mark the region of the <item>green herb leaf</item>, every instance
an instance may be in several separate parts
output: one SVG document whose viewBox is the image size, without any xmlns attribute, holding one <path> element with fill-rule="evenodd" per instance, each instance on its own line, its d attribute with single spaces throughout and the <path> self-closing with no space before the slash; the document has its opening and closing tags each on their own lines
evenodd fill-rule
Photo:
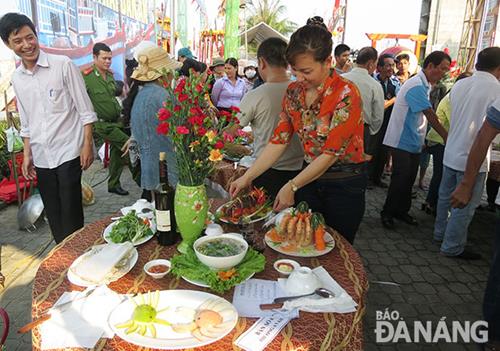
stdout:
<svg viewBox="0 0 500 351">
<path fill-rule="evenodd" d="M 216 271 L 211 269 L 199 261 L 193 249 L 191 249 L 185 254 L 174 256 L 171 260 L 172 268 L 171 272 L 175 275 L 179 277 L 183 276 L 191 280 L 201 281 L 209 285 L 211 289 L 218 293 L 222 293 L 243 282 L 252 274 L 258 272 L 263 271 L 265 266 L 265 257 L 261 254 L 251 248 L 249 248 L 244 258 L 240 264 L 235 267 L 237 274 L 227 280 L 221 280 Z"/>
</svg>

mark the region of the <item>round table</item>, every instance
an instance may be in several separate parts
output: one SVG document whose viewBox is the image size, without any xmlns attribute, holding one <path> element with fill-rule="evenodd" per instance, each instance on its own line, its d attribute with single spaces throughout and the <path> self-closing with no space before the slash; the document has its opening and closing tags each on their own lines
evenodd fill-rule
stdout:
<svg viewBox="0 0 500 351">
<path fill-rule="evenodd" d="M 368 287 L 367 276 L 359 255 L 343 237 L 334 232 L 336 247 L 328 254 L 321 257 L 296 259 L 302 265 L 312 267 L 323 266 L 332 276 L 353 298 L 358 303 L 357 312 L 347 314 L 327 313 L 312 313 L 300 312 L 300 318 L 291 321 L 265 350 L 363 350 L 363 317 L 365 310 L 365 297 Z M 71 263 L 91 246 L 103 243 L 102 232 L 111 221 L 111 216 L 84 227 L 67 238 L 53 249 L 43 261 L 38 270 L 33 284 L 32 301 L 32 318 L 37 318 L 54 304 L 64 292 L 84 289 L 70 283 L 66 275 Z M 143 269 L 144 264 L 150 260 L 158 258 L 171 258 L 176 252 L 175 246 L 163 247 L 154 238 L 137 247 L 139 254 L 138 262 L 131 271 L 119 280 L 109 285 L 111 289 L 119 293 L 128 293 L 145 292 L 149 290 L 186 289 L 212 292 L 208 289 L 198 287 L 168 274 L 164 279 L 156 280 L 146 275 Z M 229 335 L 217 342 L 198 349 L 203 350 L 241 350 L 232 343 L 254 323 L 255 319 L 239 318 L 237 325 Z M 265 271 L 255 274 L 255 278 L 275 280 L 279 277 L 272 265 L 275 260 L 286 257 L 267 247 L 264 252 L 266 259 Z M 145 350 L 116 337 L 112 339 L 101 339 L 94 350 Z M 38 328 L 34 328 L 32 337 L 34 350 L 40 350 L 40 336 Z M 233 289 L 222 296 L 232 302 Z"/>
</svg>

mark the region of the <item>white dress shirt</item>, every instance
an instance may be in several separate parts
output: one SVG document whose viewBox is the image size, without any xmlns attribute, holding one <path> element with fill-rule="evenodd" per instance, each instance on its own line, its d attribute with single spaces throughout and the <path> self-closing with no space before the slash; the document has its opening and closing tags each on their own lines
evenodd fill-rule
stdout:
<svg viewBox="0 0 500 351">
<path fill-rule="evenodd" d="M 384 92 L 379 82 L 372 77 L 365 68 L 356 67 L 341 76 L 353 82 L 360 92 L 363 106 L 363 114 L 364 122 L 369 125 L 371 136 L 377 133 L 382 125 L 384 116 Z"/>
<path fill-rule="evenodd" d="M 496 99 L 500 98 L 500 83 L 492 74 L 482 71 L 475 71 L 472 76 L 461 80 L 456 83 L 451 90 L 450 95 L 451 110 L 450 127 L 446 144 L 443 162 L 444 165 L 454 170 L 464 172 L 471 147 L 483 123 L 486 116 L 486 112 Z M 487 153 L 485 160 L 481 166 L 480 172 L 485 172 L 489 171 L 490 155 L 491 146 Z"/>
<path fill-rule="evenodd" d="M 21 136 L 29 138 L 35 167 L 52 169 L 79 156 L 82 148 L 84 139 L 83 126 L 97 120 L 92 104 L 87 94 L 84 82 L 80 71 L 67 56 L 47 54 L 41 51 L 37 63 L 31 72 L 21 64 L 14 73 L 12 81 L 17 100 L 21 123 Z"/>
</svg>

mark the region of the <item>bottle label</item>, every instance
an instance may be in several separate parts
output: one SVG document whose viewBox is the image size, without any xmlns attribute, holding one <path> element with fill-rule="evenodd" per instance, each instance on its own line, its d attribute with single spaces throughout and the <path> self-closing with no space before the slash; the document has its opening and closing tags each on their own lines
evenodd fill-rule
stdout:
<svg viewBox="0 0 500 351">
<path fill-rule="evenodd" d="M 167 232 L 171 231 L 171 225 L 170 210 L 155 210 L 155 213 L 157 225 L 157 229 L 158 231 Z"/>
</svg>

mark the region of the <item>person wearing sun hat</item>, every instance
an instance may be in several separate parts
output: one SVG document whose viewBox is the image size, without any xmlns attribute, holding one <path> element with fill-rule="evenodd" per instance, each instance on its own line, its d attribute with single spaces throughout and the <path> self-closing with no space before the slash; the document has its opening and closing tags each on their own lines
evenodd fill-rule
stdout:
<svg viewBox="0 0 500 351">
<path fill-rule="evenodd" d="M 215 81 L 226 76 L 225 71 L 224 65 L 225 67 L 225 62 L 223 58 L 219 57 L 215 57 L 212 61 L 212 65 L 210 67 L 211 70 Z"/>
<path fill-rule="evenodd" d="M 124 103 L 124 114 L 130 116 L 132 136 L 136 139 L 140 153 L 141 167 L 141 186 L 143 190 L 143 198 L 151 200 L 151 190 L 155 189 L 159 182 L 159 169 L 158 162 L 159 152 L 167 152 L 168 175 L 169 183 L 175 187 L 178 180 L 178 176 L 173 145 L 169 138 L 157 133 L 158 120 L 157 115 L 158 110 L 163 107 L 163 102 L 172 98 L 164 87 L 164 84 L 170 85 L 174 76 L 174 71 L 183 65 L 179 62 L 175 61 L 160 47 L 145 48 L 138 55 L 138 66 L 131 75 L 133 82 L 128 96 Z"/>
<path fill-rule="evenodd" d="M 179 63 L 180 62 L 183 63 L 185 59 L 189 58 L 190 59 L 196 59 L 192 52 L 188 47 L 184 47 L 184 48 L 179 49 L 177 54 Z"/>
<path fill-rule="evenodd" d="M 258 76 L 257 71 L 257 63 L 254 61 L 250 61 L 249 59 L 244 67 L 243 71 L 245 83 L 247 86 L 247 90 L 252 90 L 254 86 L 255 81 L 256 81 Z"/>
<path fill-rule="evenodd" d="M 210 69 L 211 73 L 207 81 L 209 85 L 209 94 L 211 94 L 213 86 L 214 86 L 215 82 L 222 78 L 226 77 L 225 68 L 225 63 L 224 59 L 218 56 L 217 57 L 213 57 L 212 62 L 212 66 L 211 64 Z"/>
</svg>

